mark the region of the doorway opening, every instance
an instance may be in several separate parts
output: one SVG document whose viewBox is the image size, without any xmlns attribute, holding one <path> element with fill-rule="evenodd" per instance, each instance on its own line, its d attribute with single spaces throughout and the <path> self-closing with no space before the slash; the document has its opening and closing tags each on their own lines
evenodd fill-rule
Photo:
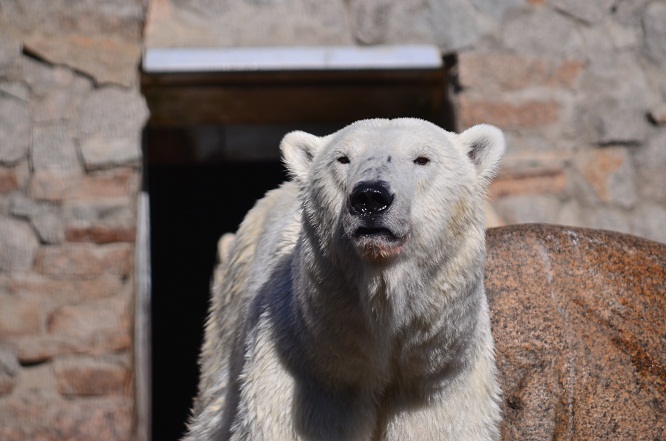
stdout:
<svg viewBox="0 0 666 441">
<path fill-rule="evenodd" d="M 290 130 L 302 130 L 318 135 L 329 134 L 358 119 L 371 118 L 419 117 L 453 131 L 453 113 L 447 97 L 448 73 L 456 59 L 450 57 L 439 68 L 388 70 L 378 69 L 325 71 L 207 72 L 167 73 L 143 72 L 142 90 L 152 114 L 144 132 L 144 174 L 150 209 L 151 302 L 150 313 L 150 399 L 152 440 L 178 440 L 183 434 L 198 382 L 198 358 L 208 306 L 210 283 L 216 259 L 217 241 L 222 234 L 235 231 L 246 213 L 263 194 L 288 179 L 278 152 L 279 140 Z"/>
</svg>

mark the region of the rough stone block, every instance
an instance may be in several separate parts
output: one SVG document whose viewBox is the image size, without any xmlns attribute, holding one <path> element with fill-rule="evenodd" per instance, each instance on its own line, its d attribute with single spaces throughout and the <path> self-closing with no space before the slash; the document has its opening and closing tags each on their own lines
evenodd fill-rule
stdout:
<svg viewBox="0 0 666 441">
<path fill-rule="evenodd" d="M 464 52 L 458 55 L 458 64 L 459 80 L 463 88 L 469 88 L 481 93 L 486 92 L 504 93 L 508 91 L 522 90 L 530 88 L 539 87 L 573 89 L 583 68 L 583 63 L 579 61 L 556 61 L 528 56 L 523 56 L 501 53 L 494 53 Z"/>
<path fill-rule="evenodd" d="M 663 225 L 666 225 L 666 210 L 663 206 L 648 203 L 637 207 L 635 215 L 633 217 L 632 233 L 646 238 L 666 244 L 666 230 Z"/>
<path fill-rule="evenodd" d="M 586 53 L 584 41 L 574 21 L 554 11 L 543 8 L 536 8 L 512 15 L 506 20 L 501 31 L 501 37 L 506 47 L 517 54 L 548 58 L 578 60 L 583 60 Z"/>
<path fill-rule="evenodd" d="M 81 141 L 81 151 L 84 162 L 86 168 L 91 170 L 103 168 L 108 168 L 123 165 L 139 165 L 142 155 L 139 143 L 135 137 L 106 139 L 104 138 L 92 137 Z"/>
<path fill-rule="evenodd" d="M 77 400 L 58 407 L 49 423 L 49 433 L 61 440 L 94 441 L 129 441 L 133 439 L 133 421 L 132 402 L 130 398 L 106 398 L 93 401 L 87 400 L 83 401 Z"/>
<path fill-rule="evenodd" d="M 666 170 L 666 129 L 658 132 L 655 136 L 651 137 L 646 144 L 633 150 L 635 165 L 635 169 L 638 176 L 637 187 L 638 191 L 642 198 L 661 204 L 666 207 L 666 173 L 663 171 Z"/>
<path fill-rule="evenodd" d="M 138 41 L 126 40 L 114 36 L 53 33 L 32 32 L 24 40 L 25 47 L 31 52 L 54 64 L 63 64 L 89 75 L 99 83 L 111 83 L 129 87 L 134 83 L 137 75 L 137 68 L 141 53 L 141 48 Z"/>
<path fill-rule="evenodd" d="M 15 168 L 4 167 L 0 166 L 0 194 L 7 193 L 11 192 L 19 188 L 19 183 L 17 174 Z"/>
<path fill-rule="evenodd" d="M 346 45 L 353 44 L 352 34 L 350 30 L 349 17 L 343 0 L 321 1 L 311 0 L 266 1 L 231 0 L 222 2 L 215 0 L 176 0 L 151 2 L 151 11 L 146 28 L 146 43 L 148 47 L 179 47 L 183 46 L 198 47 L 267 46 L 282 45 Z"/>
<path fill-rule="evenodd" d="M 654 99 L 654 92 L 649 84 L 644 70 L 640 68 L 640 64 L 633 53 L 617 53 L 610 59 L 608 68 L 604 69 L 586 72 L 582 77 L 580 87 L 584 98 L 576 108 L 576 122 L 581 133 L 588 132 L 594 142 L 601 145 L 624 144 L 637 144 L 644 141 L 650 127 L 648 120 L 646 116 Z M 626 80 L 631 77 L 631 81 Z"/>
<path fill-rule="evenodd" d="M 123 244 L 112 244 L 99 246 L 77 245 L 50 246 L 41 248 L 36 255 L 35 268 L 39 273 L 60 278 L 92 278 L 106 274 L 110 275 L 127 276 L 131 267 L 132 255 L 133 248 L 129 245 Z"/>
<path fill-rule="evenodd" d="M 620 147 L 597 148 L 591 151 L 586 151 L 579 154 L 575 162 L 576 168 L 596 194 L 600 201 L 627 209 L 633 208 L 638 200 L 635 185 L 635 172 L 626 148 Z"/>
<path fill-rule="evenodd" d="M 79 305 L 67 305 L 57 308 L 49 317 L 47 323 L 48 332 L 53 335 L 67 336 L 76 338 L 83 342 L 93 338 L 109 337 L 113 335 L 122 335 L 127 333 L 130 326 L 130 315 L 128 302 L 124 299 L 112 298 Z"/>
<path fill-rule="evenodd" d="M 79 170 L 81 169 L 78 157 L 78 153 L 67 127 L 60 125 L 55 125 L 51 126 L 38 126 L 34 128 L 31 155 L 31 161 L 34 170 Z"/>
<path fill-rule="evenodd" d="M 507 12 L 512 9 L 520 7 L 524 5 L 524 0 L 505 0 L 501 1 L 491 0 L 471 0 L 472 5 L 480 12 L 491 17 L 496 21 L 501 22 Z"/>
<path fill-rule="evenodd" d="M 32 364 L 44 363 L 55 357 L 60 356 L 79 354 L 86 354 L 98 356 L 127 350 L 131 347 L 132 341 L 131 326 L 126 329 L 105 330 L 86 336 L 78 336 L 74 338 L 67 333 L 17 337 L 12 340 L 18 345 L 17 354 L 21 363 Z"/>
<path fill-rule="evenodd" d="M 68 401 L 56 397 L 37 394 L 30 396 L 0 402 L 0 439 L 5 441 L 132 441 L 133 418 L 132 413 L 132 400 L 128 397 L 107 397 Z"/>
<path fill-rule="evenodd" d="M 75 172 L 55 170 L 37 171 L 33 174 L 30 184 L 30 196 L 36 199 L 53 201 L 72 200 L 97 200 L 103 198 L 118 198 L 132 196 L 138 189 L 138 170 L 120 169 L 86 175 Z"/>
<path fill-rule="evenodd" d="M 65 237 L 65 232 L 63 223 L 61 217 L 54 213 L 49 211 L 31 217 L 31 224 L 37 232 L 42 243 L 51 244 L 57 244 L 62 242 Z"/>
<path fill-rule="evenodd" d="M 84 279 L 69 280 L 65 279 L 54 279 L 33 274 L 25 274 L 21 275 L 13 275 L 4 285 L 6 290 L 12 294 L 33 296 L 46 298 L 55 305 L 79 303 L 79 302 L 106 298 L 123 293 L 127 288 L 119 276 L 105 275 L 98 278 L 88 280 Z"/>
<path fill-rule="evenodd" d="M 567 188 L 566 181 L 566 176 L 563 169 L 551 169 L 553 170 L 514 172 L 509 174 L 505 173 L 500 174 L 491 184 L 489 191 L 489 200 L 497 200 L 509 196 L 543 194 L 560 195 L 564 194 Z"/>
<path fill-rule="evenodd" d="M 30 226 L 23 222 L 10 218 L 0 216 L 0 270 L 11 271 L 23 271 L 28 270 L 32 267 L 36 252 L 39 244 L 35 235 Z"/>
<path fill-rule="evenodd" d="M 500 383 L 503 393 L 501 433 L 504 440 L 556 440 L 665 439 L 666 429 L 664 425 L 666 346 L 663 336 L 666 319 L 666 246 L 615 233 L 553 226 L 509 226 L 491 230 L 487 233 L 486 290 L 489 299 Z"/>
<path fill-rule="evenodd" d="M 86 357 L 69 357 L 56 359 L 54 365 L 54 369 L 58 391 L 61 395 L 70 396 L 128 395 L 130 386 L 130 378 L 128 366 L 118 360 L 108 360 Z"/>
<path fill-rule="evenodd" d="M 498 213 L 508 224 L 521 223 L 555 223 L 562 205 L 559 197 L 548 195 L 521 195 L 502 198 L 493 203 L 496 208 Z"/>
<path fill-rule="evenodd" d="M 659 1 L 652 1 L 645 9 L 643 13 L 644 45 L 647 57 L 659 66 L 666 67 L 666 3 Z"/>
<path fill-rule="evenodd" d="M 480 18 L 478 14 L 467 0 L 451 0 L 447 1 L 431 1 L 428 3 L 430 8 L 429 17 L 433 31 L 435 41 L 440 47 L 444 53 L 452 53 L 470 47 L 478 41 L 482 35 L 482 27 L 480 23 Z"/>
<path fill-rule="evenodd" d="M 20 56 L 21 52 L 21 46 L 19 42 L 4 35 L 0 39 L 0 78 L 10 76 L 14 76 L 15 67 Z"/>
<path fill-rule="evenodd" d="M 560 104 L 551 100 L 532 100 L 520 103 L 513 102 L 470 98 L 464 94 L 460 96 L 459 103 L 461 126 L 466 127 L 482 123 L 494 124 L 506 130 L 526 128 L 533 128 L 556 124 L 559 120 Z"/>
<path fill-rule="evenodd" d="M 31 114 L 29 106 L 25 102 L 9 97 L 0 95 L 0 147 L 0 163 L 13 164 L 17 162 L 26 156 L 29 149 L 31 138 Z"/>
<path fill-rule="evenodd" d="M 570 0 L 550 0 L 550 3 L 557 9 L 586 22 L 592 24 L 597 24 L 607 18 L 615 1 L 613 0 L 588 0 L 584 1 Z"/>
<path fill-rule="evenodd" d="M 37 298 L 4 294 L 0 294 L 0 340 L 19 336 L 40 334 L 42 323 L 42 307 L 40 302 Z"/>
<path fill-rule="evenodd" d="M 16 378 L 20 370 L 20 366 L 17 358 L 13 350 L 3 346 L 0 346 L 0 396 L 11 393 L 16 384 Z"/>
<path fill-rule="evenodd" d="M 87 96 L 81 105 L 77 137 L 84 143 L 88 138 L 100 138 L 106 140 L 120 138 L 125 140 L 129 138 L 134 140 L 136 145 L 139 145 L 141 132 L 148 116 L 148 110 L 144 98 L 136 91 L 127 91 L 115 88 L 102 88 L 95 90 Z"/>
<path fill-rule="evenodd" d="M 355 0 L 348 3 L 350 22 L 354 39 L 362 44 L 382 44 L 404 42 L 425 42 L 432 41 L 432 33 L 431 24 L 428 18 L 428 3 L 417 0 L 408 0 L 400 2 L 381 0 L 363 1 Z"/>
</svg>

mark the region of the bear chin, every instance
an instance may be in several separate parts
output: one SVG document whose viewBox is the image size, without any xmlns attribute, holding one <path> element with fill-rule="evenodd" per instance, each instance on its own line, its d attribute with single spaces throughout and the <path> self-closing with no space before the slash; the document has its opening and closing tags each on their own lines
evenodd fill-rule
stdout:
<svg viewBox="0 0 666 441">
<path fill-rule="evenodd" d="M 403 252 L 406 240 L 406 238 L 389 238 L 381 236 L 362 236 L 355 239 L 355 243 L 356 249 L 359 255 L 364 259 L 373 263 L 384 263 L 395 258 Z"/>
</svg>

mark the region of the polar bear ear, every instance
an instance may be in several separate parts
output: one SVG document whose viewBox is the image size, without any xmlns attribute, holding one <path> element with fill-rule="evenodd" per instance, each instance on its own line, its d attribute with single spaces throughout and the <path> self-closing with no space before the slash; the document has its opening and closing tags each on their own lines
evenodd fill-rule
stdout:
<svg viewBox="0 0 666 441">
<path fill-rule="evenodd" d="M 476 167 L 478 176 L 485 186 L 489 185 L 498 169 L 506 147 L 504 135 L 500 129 L 491 125 L 483 124 L 474 126 L 463 132 L 459 136 L 467 151 L 468 156 Z"/>
<path fill-rule="evenodd" d="M 280 147 L 283 161 L 289 173 L 296 182 L 301 183 L 306 181 L 313 158 L 323 142 L 322 138 L 300 131 L 295 131 L 287 134 L 281 142 Z"/>
</svg>

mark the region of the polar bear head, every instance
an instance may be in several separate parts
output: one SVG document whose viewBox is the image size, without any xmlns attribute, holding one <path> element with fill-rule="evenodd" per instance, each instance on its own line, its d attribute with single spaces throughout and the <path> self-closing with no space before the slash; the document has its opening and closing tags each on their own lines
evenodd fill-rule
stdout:
<svg viewBox="0 0 666 441">
<path fill-rule="evenodd" d="M 304 231 L 323 254 L 335 260 L 356 261 L 371 265 L 386 265 L 405 258 L 428 260 L 454 252 L 456 247 L 471 231 L 482 240 L 485 222 L 483 204 L 487 188 L 497 169 L 505 148 L 504 136 L 499 129 L 488 125 L 475 126 L 460 134 L 448 132 L 426 121 L 414 119 L 375 119 L 356 122 L 331 135 L 320 137 L 298 131 L 287 134 L 281 144 L 283 159 L 298 188 L 303 212 Z"/>
</svg>

